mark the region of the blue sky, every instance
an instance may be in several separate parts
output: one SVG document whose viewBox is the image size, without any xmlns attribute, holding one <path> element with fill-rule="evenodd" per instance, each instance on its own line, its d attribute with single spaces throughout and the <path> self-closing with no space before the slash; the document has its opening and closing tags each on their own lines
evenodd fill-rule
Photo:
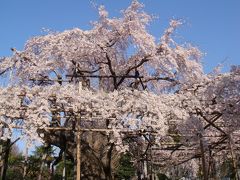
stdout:
<svg viewBox="0 0 240 180">
<path fill-rule="evenodd" d="M 240 47 L 240 0 L 181 0 L 140 0 L 145 6 L 145 11 L 159 17 L 149 26 L 149 30 L 158 40 L 161 35 L 167 26 L 168 22 L 171 18 L 184 19 L 185 25 L 180 28 L 177 33 L 177 37 L 182 40 L 189 42 L 199 47 L 207 55 L 203 58 L 204 68 L 207 73 L 219 63 L 224 62 L 227 67 L 233 64 L 240 64 L 240 55 L 238 51 Z M 97 11 L 93 6 L 90 0 L 43 0 L 39 1 L 27 0 L 1 0 L 0 5 L 0 57 L 11 55 L 10 47 L 15 47 L 21 51 L 26 40 L 33 36 L 42 34 L 42 28 L 48 28 L 57 31 L 78 27 L 82 29 L 90 29 L 92 25 L 88 22 L 97 20 Z M 131 0 L 94 0 L 99 5 L 103 4 L 109 12 L 110 16 L 120 16 L 119 11 L 127 7 L 131 2 Z"/>
</svg>

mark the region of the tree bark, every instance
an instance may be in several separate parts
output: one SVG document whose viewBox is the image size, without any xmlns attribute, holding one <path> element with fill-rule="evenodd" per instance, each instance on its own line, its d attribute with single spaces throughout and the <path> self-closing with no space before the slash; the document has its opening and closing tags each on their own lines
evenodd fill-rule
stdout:
<svg viewBox="0 0 240 180">
<path fill-rule="evenodd" d="M 105 165 L 104 169 L 106 180 L 111 180 L 113 179 L 112 174 L 112 170 L 111 163 L 112 153 L 114 145 L 114 143 L 111 143 L 110 147 L 107 154 L 106 167 Z"/>
<path fill-rule="evenodd" d="M 64 151 L 64 157 L 63 155 L 64 160 L 64 164 L 63 175 L 63 180 L 66 180 L 66 148 Z"/>
<path fill-rule="evenodd" d="M 6 139 L 8 140 L 5 142 L 5 146 L 6 150 L 5 148 L 4 158 L 3 165 L 2 176 L 2 180 L 6 180 L 6 175 L 8 167 L 8 160 L 10 152 L 10 143 L 11 143 L 10 139 Z"/>
<path fill-rule="evenodd" d="M 38 178 L 38 180 L 42 180 L 42 176 L 44 168 L 45 161 L 47 156 L 47 153 L 45 153 L 42 158 L 41 167 L 40 165 L 40 170 Z"/>
<path fill-rule="evenodd" d="M 25 154 L 24 165 L 23 177 L 24 179 L 27 173 L 27 168 L 28 154 L 28 148 L 26 144 Z"/>
</svg>

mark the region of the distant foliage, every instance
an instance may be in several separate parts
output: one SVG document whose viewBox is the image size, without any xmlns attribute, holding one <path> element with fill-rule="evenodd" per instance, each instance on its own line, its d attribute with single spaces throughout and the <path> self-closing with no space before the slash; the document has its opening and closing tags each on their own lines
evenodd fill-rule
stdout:
<svg viewBox="0 0 240 180">
<path fill-rule="evenodd" d="M 122 179 L 129 180 L 135 175 L 136 171 L 133 165 L 132 159 L 130 155 L 130 154 L 127 153 L 127 154 L 122 155 L 122 156 L 119 161 L 119 165 L 116 172 L 116 178 L 118 179 Z"/>
</svg>

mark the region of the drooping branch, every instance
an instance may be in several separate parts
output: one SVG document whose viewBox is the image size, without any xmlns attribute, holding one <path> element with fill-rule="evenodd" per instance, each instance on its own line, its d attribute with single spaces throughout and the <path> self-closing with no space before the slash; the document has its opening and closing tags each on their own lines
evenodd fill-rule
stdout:
<svg viewBox="0 0 240 180">
<path fill-rule="evenodd" d="M 148 57 L 149 58 L 152 56 L 148 55 L 150 56 L 146 56 L 142 59 L 141 59 L 139 63 L 133 66 L 128 68 L 125 72 L 125 74 L 124 72 L 125 76 L 129 75 L 129 74 L 131 71 L 136 69 L 144 64 L 144 63 L 149 61 Z M 118 81 L 117 86 L 118 87 L 122 84 L 125 79 L 125 77 L 123 77 Z"/>
</svg>

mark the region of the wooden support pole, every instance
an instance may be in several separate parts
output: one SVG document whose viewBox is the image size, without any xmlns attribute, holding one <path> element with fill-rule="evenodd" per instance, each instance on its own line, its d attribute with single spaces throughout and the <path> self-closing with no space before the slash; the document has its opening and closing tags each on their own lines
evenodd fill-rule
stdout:
<svg viewBox="0 0 240 180">
<path fill-rule="evenodd" d="M 81 132 L 79 131 L 77 131 L 77 180 L 80 180 L 81 178 Z"/>
<path fill-rule="evenodd" d="M 213 173 L 213 169 L 212 165 L 214 165 L 212 163 L 213 159 L 211 150 L 209 147 L 209 153 L 208 164 L 207 173 L 210 177 Z"/>
<path fill-rule="evenodd" d="M 239 180 L 240 178 L 239 173 L 238 175 L 238 170 L 237 166 L 236 157 L 233 146 L 234 146 L 234 143 L 232 139 L 232 135 L 230 133 L 229 138 L 229 147 L 232 159 L 233 168 L 235 168 L 233 170 L 236 180 Z"/>
<path fill-rule="evenodd" d="M 76 136 L 77 145 L 76 149 L 77 147 L 76 152 L 77 150 L 76 154 L 77 158 L 76 156 L 77 160 L 77 176 L 76 180 L 80 180 L 81 178 L 81 126 L 80 128 L 81 122 L 81 117 L 79 116 L 76 118 L 77 122 L 76 131 L 77 135 Z M 80 111 L 79 114 L 80 116 Z"/>
<path fill-rule="evenodd" d="M 143 174 L 144 180 L 146 180 L 148 178 L 148 174 L 147 163 L 147 158 L 143 160 Z"/>
<path fill-rule="evenodd" d="M 3 173 L 4 166 L 3 151 L 3 142 L 5 141 L 1 140 L 0 141 L 0 177 L 2 177 Z M 0 128 L 0 138 L 2 138 L 3 134 L 4 133 L 3 128 Z"/>
<path fill-rule="evenodd" d="M 201 154 L 202 164 L 203 176 L 204 180 L 208 180 L 208 177 L 206 163 L 205 154 L 203 142 L 201 134 L 200 136 L 200 144 Z"/>
<path fill-rule="evenodd" d="M 4 163 L 3 158 L 3 146 L 2 142 L 4 141 L 0 140 L 0 177 L 2 177 L 3 171 L 3 167 Z"/>
</svg>

